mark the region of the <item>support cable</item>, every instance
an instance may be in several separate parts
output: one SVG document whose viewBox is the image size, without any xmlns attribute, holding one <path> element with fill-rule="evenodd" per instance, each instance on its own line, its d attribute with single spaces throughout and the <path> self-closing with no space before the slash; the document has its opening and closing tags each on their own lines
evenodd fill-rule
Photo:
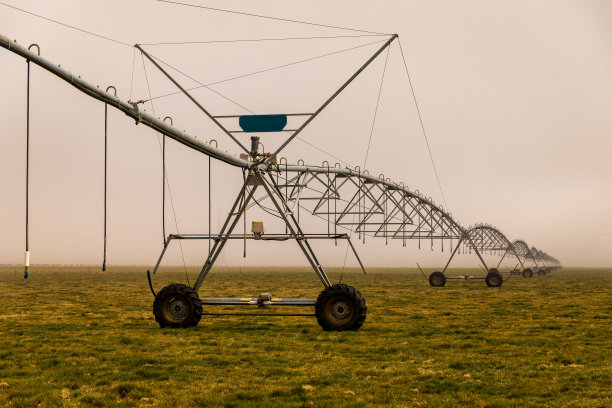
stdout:
<svg viewBox="0 0 612 408">
<path fill-rule="evenodd" d="M 104 241 L 103 258 L 102 271 L 106 271 L 107 241 L 107 170 L 108 164 L 107 160 L 108 154 L 108 141 L 107 130 L 108 108 L 108 104 L 105 103 L 104 106 L 104 235 Z"/>
<path fill-rule="evenodd" d="M 166 1 L 166 3 L 172 3 L 179 5 L 195 7 L 217 11 L 249 16 L 269 19 L 330 28 L 366 33 L 366 35 L 344 36 L 299 37 L 291 38 L 266 39 L 252 40 L 239 40 L 217 41 L 193 42 L 163 43 L 151 43 L 146 45 L 186 44 L 193 43 L 226 42 L 253 41 L 288 40 L 327 38 L 378 36 L 390 35 L 389 34 L 355 29 L 307 22 L 246 13 L 195 5 Z M 74 30 L 102 39 L 121 45 L 131 47 L 131 44 L 99 34 L 56 20 L 25 10 L 3 2 L 0 2 L 1 5 L 26 14 L 57 24 L 70 29 Z M 162 2 L 161 0 L 152 0 Z"/>
<path fill-rule="evenodd" d="M 135 64 L 136 54 L 136 48 L 133 48 L 133 57 L 131 73 L 130 91 L 130 95 L 129 100 L 132 100 L 132 96 L 134 79 Z"/>
<path fill-rule="evenodd" d="M 193 88 L 186 89 L 190 91 L 194 89 L 198 89 L 205 88 L 219 96 L 240 107 L 241 108 L 250 112 L 249 110 L 235 101 L 226 96 L 211 88 L 209 84 L 205 84 L 166 62 L 148 53 L 152 58 L 156 60 L 177 72 L 195 82 L 200 85 Z M 141 102 L 149 102 L 154 99 L 158 99 L 167 96 L 182 94 L 184 94 L 184 91 L 179 91 L 153 98 L 150 94 L 148 99 Z"/>
<path fill-rule="evenodd" d="M 162 225 L 163 241 L 166 245 L 166 236 L 165 217 L 166 187 L 166 182 L 165 184 L 166 176 L 166 136 L 162 134 Z"/>
<path fill-rule="evenodd" d="M 243 12 L 206 6 L 167 0 L 152 0 L 161 3 L 165 3 L 173 5 L 203 9 L 213 11 L 260 18 L 293 23 L 329 28 L 372 34 L 386 34 L 377 32 L 337 26 L 322 24 L 303 21 L 290 19 Z"/>
<path fill-rule="evenodd" d="M 208 233 L 209 237 L 208 242 L 208 258 L 210 258 L 211 252 L 211 241 L 210 237 L 212 236 L 211 230 L 212 232 L 212 176 L 211 178 L 212 172 L 212 160 L 211 156 L 208 156 Z M 213 140 L 215 143 L 215 147 L 218 147 L 218 143 L 216 139 L 209 140 L 209 144 L 212 144 Z"/>
<path fill-rule="evenodd" d="M 389 34 L 364 34 L 360 35 L 348 35 L 326 36 L 296 37 L 267 38 L 251 39 L 218 40 L 194 41 L 173 42 L 141 43 L 140 45 L 152 46 L 165 45 L 190 45 L 213 44 L 231 43 L 248 42 L 258 42 L 277 41 L 300 40 L 328 39 L 349 38 L 373 37 L 382 36 L 386 36 Z"/>
<path fill-rule="evenodd" d="M 365 157 L 364 162 L 363 168 L 365 169 L 367 162 L 370 147 L 373 135 L 378 110 L 386 71 L 387 65 L 390 50 L 390 46 L 387 51 L 380 84 L 375 108 L 373 117 L 372 124 Z M 340 284 L 342 281 L 343 275 L 346 265 L 347 258 L 350 244 L 347 242 L 342 270 L 340 278 Z M 355 214 L 353 214 L 351 223 L 354 223 Z M 364 230 L 363 241 L 365 244 L 365 236 L 366 234 Z M 361 189 L 361 186 L 357 188 Z M 365 208 L 365 202 L 364 204 L 364 210 Z"/>
<path fill-rule="evenodd" d="M 243 194 L 241 203 L 239 208 L 243 208 L 242 212 L 243 224 L 243 257 L 246 258 L 246 225 L 247 211 L 246 194 L 246 190 L 248 189 L 243 189 Z M 246 187 L 246 171 L 247 170 L 243 169 L 243 174 L 244 184 Z M 249 191 L 249 196 L 253 196 L 252 195 Z"/>
<path fill-rule="evenodd" d="M 165 170 L 165 160 L 164 162 L 164 168 L 163 170 L 165 178 L 165 183 L 163 186 L 165 192 L 165 185 L 167 185 L 175 226 L 177 233 L 180 233 L 177 220 L 176 215 L 173 199 L 167 174 Z M 143 55 L 141 54 L 142 63 L 149 96 L 151 95 L 150 85 L 149 82 L 145 63 Z M 185 273 L 189 286 L 190 284 L 187 272 L 186 264 L 185 260 L 184 253 L 181 241 L 179 239 L 179 246 L 183 263 Z M 162 143 L 159 137 L 159 132 L 158 135 L 158 143 L 163 156 L 163 150 Z M 155 112 L 153 102 L 151 101 L 151 107 L 154 116 Z M 164 245 L 166 245 L 166 238 L 164 235 Z M 165 214 L 161 217 L 165 220 Z"/>
<path fill-rule="evenodd" d="M 211 204 L 212 200 L 211 197 L 211 189 L 212 191 L 211 184 L 211 156 L 208 156 L 208 230 L 209 234 L 208 245 L 208 257 L 210 257 L 211 249 L 211 238 L 210 240 L 211 234 Z"/>
<path fill-rule="evenodd" d="M 30 61 L 27 59 L 27 81 L 26 104 L 26 174 L 25 187 L 26 191 L 25 208 L 25 244 L 24 267 L 24 279 L 28 279 L 29 259 L 30 252 L 29 251 L 29 174 L 30 152 L 29 145 L 30 147 Z"/>
<path fill-rule="evenodd" d="M 288 67 L 342 53 L 365 47 L 383 42 L 384 39 L 364 44 L 308 58 L 264 69 L 208 83 L 203 83 L 155 56 L 149 53 L 150 56 L 161 63 L 199 84 L 199 86 L 188 88 L 185 90 L 190 91 L 200 89 L 205 87 L 213 92 L 218 93 L 210 88 L 210 86 L 228 82 L 271 71 Z M 154 97 L 144 101 L 145 102 L 150 100 L 164 98 L 170 96 L 181 94 L 183 92 L 177 91 Z M 218 94 L 228 100 L 229 100 L 226 96 Z M 239 106 L 238 103 L 231 101 Z"/>
<path fill-rule="evenodd" d="M 363 167 L 366 168 L 368 158 L 375 126 L 380 100 L 381 95 L 386 71 L 390 48 L 388 48 L 383 70 L 383 72 L 381 80 L 380 85 L 373 117 L 371 129 L 369 138 Z"/>
<path fill-rule="evenodd" d="M 108 110 L 108 106 L 105 102 L 104 107 L 104 200 L 104 207 L 103 211 L 104 215 L 103 230 L 103 256 L 102 271 L 106 271 L 107 239 L 107 171 L 108 141 L 107 128 Z"/>
<path fill-rule="evenodd" d="M 0 2 L 0 5 L 28 14 L 59 25 L 96 37 L 118 44 L 126 46 L 131 47 L 131 45 L 127 43 L 86 30 L 49 18 L 43 16 L 2 2 Z"/>
<path fill-rule="evenodd" d="M 401 42 L 398 38 L 398 42 L 402 58 L 412 94 L 422 131 L 426 144 L 431 161 L 434 172 L 440 192 L 446 208 L 449 208 L 447 204 L 446 200 L 439 177 L 433 156 L 430 146 L 422 117 L 416 96 L 411 78 L 401 44 Z"/>
<path fill-rule="evenodd" d="M 25 187 L 26 191 L 25 208 L 25 242 L 24 265 L 24 279 L 28 280 L 29 274 L 30 253 L 29 250 L 29 180 L 30 146 L 30 60 L 26 60 L 27 64 L 27 79 L 26 102 L 26 174 Z M 28 48 L 29 51 L 33 47 L 37 47 L 37 54 L 40 55 L 40 47 L 36 44 L 31 44 Z"/>
<path fill-rule="evenodd" d="M 165 183 L 166 177 L 166 135 L 162 135 L 162 230 L 164 246 L 167 243 L 166 238 L 166 227 L 165 219 L 166 187 Z M 173 126 L 173 121 L 171 117 L 165 117 L 164 121 L 169 118 L 171 126 Z"/>
<path fill-rule="evenodd" d="M 103 255 L 102 271 L 106 271 L 107 251 L 107 180 L 108 158 L 108 132 L 107 134 L 108 126 L 108 104 L 105 103 L 104 108 L 104 215 L 103 238 L 104 242 Z M 116 98 L 116 88 L 113 86 L 109 86 L 106 90 L 108 93 L 112 88 Z"/>
</svg>

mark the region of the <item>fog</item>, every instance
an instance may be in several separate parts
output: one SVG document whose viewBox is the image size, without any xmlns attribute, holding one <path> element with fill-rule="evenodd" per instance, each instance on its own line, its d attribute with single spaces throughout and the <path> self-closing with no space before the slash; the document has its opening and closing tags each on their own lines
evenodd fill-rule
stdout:
<svg viewBox="0 0 612 408">
<path fill-rule="evenodd" d="M 317 165 L 326 160 L 364 168 L 420 191 L 446 207 L 461 224 L 491 223 L 512 239 L 522 239 L 571 266 L 612 266 L 612 217 L 609 212 L 612 195 L 612 3 L 605 1 L 354 1 L 267 2 L 185 0 L 194 4 L 380 33 L 398 33 L 444 196 L 438 186 L 397 41 L 370 66 L 302 132 L 282 153 L 290 161 Z M 128 44 L 141 43 L 148 52 L 205 84 L 350 48 L 354 50 L 211 86 L 217 93 L 202 88 L 192 93 L 214 115 L 246 114 L 241 105 L 256 113 L 314 112 L 382 43 L 356 47 L 385 39 L 360 32 L 173 5 L 149 0 L 59 1 L 5 0 L 7 4 Z M 37 66 L 31 68 L 30 250 L 32 264 L 102 264 L 103 220 L 104 106 Z M 160 135 L 109 107 L 108 265 L 153 265 L 162 247 Z M 130 47 L 38 18 L 0 4 L 0 32 L 24 45 L 38 43 L 43 56 L 102 88 L 114 85 L 121 100 L 140 100 L 177 91 L 175 87 Z M 0 98 L 0 264 L 19 264 L 23 261 L 25 204 L 26 61 L 0 48 L 1 89 Z M 166 218 L 167 232 L 208 233 L 208 157 L 169 140 L 167 147 L 168 195 Z M 449 255 L 448 248 L 412 241 L 404 248 L 401 243 L 369 238 L 355 245 L 366 266 L 442 266 Z M 158 99 L 140 106 L 160 117 L 171 116 L 175 125 L 205 141 L 216 139 L 222 149 L 239 154 L 237 146 L 181 94 Z M 308 265 L 295 242 L 267 243 L 250 241 L 245 259 L 241 242 L 231 242 L 221 256 L 220 265 Z M 241 186 L 241 170 L 212 160 L 212 231 L 218 230 Z M 346 243 L 315 242 L 314 246 L 323 265 L 344 266 Z M 206 242 L 183 244 L 185 263 L 195 265 L 205 262 Z M 320 39 L 159 45 L 153 43 L 307 37 Z M 301 222 L 307 233 L 327 232 L 324 222 L 303 216 Z M 266 214 L 253 208 L 246 219 L 265 219 L 270 233 L 282 229 Z M 287 135 L 270 135 L 261 139 L 268 151 L 279 145 Z M 180 248 L 173 244 L 165 264 L 182 264 Z M 476 265 L 478 259 L 468 254 L 459 256 L 454 265 Z M 176 76 L 185 87 L 197 85 L 191 78 Z M 346 266 L 357 266 L 349 253 Z M 379 90 L 380 101 L 373 126 Z"/>
</svg>

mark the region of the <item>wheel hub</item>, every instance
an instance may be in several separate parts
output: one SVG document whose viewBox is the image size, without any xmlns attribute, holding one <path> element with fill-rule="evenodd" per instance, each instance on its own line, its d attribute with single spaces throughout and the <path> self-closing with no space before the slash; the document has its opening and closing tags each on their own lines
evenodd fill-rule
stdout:
<svg viewBox="0 0 612 408">
<path fill-rule="evenodd" d="M 172 319 L 179 321 L 185 317 L 187 313 L 187 306 L 183 300 L 178 298 L 173 298 L 168 304 L 167 310 Z"/>
<path fill-rule="evenodd" d="M 350 306 L 346 300 L 342 299 L 339 299 L 332 302 L 331 307 L 330 314 L 337 320 L 345 320 L 349 318 L 351 314 L 350 310 Z"/>
</svg>

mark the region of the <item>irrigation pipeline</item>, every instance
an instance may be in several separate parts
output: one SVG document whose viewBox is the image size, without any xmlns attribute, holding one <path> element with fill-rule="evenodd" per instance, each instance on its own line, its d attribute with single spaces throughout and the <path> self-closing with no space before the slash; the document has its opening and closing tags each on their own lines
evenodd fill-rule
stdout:
<svg viewBox="0 0 612 408">
<path fill-rule="evenodd" d="M 374 215 L 383 215 L 383 220 L 377 223 L 385 228 L 374 231 L 374 236 L 396 239 L 427 239 L 432 241 L 433 250 L 433 239 L 465 240 L 464 244 L 476 252 L 484 266 L 488 269 L 479 251 L 492 251 L 491 243 L 503 241 L 506 250 L 514 253 L 516 257 L 533 263 L 537 268 L 541 265 L 559 266 L 558 260 L 534 248 L 525 250 L 526 244 L 522 243 L 516 248 L 501 234 L 492 233 L 485 241 L 474 242 L 482 238 L 469 229 L 464 228 L 442 207 L 417 192 L 412 192 L 401 183 L 397 184 L 384 177 L 375 177 L 360 169 L 356 170 L 341 167 L 278 164 L 271 164 L 269 160 L 254 162 L 240 158 L 173 126 L 138 108 L 138 104 L 120 99 L 113 94 L 103 90 L 42 57 L 17 43 L 0 34 L 0 46 L 32 62 L 62 79 L 85 94 L 121 111 L 134 120 L 184 145 L 189 148 L 236 167 L 269 173 L 274 172 L 285 174 L 285 183 L 288 187 L 292 179 L 294 184 L 292 191 L 299 191 L 295 200 L 296 210 L 300 208 L 299 197 L 304 187 L 313 190 L 307 183 L 315 183 L 325 179 L 330 182 L 323 186 L 326 195 L 333 191 L 337 194 L 338 185 L 343 186 L 349 185 L 347 180 L 351 180 L 360 190 L 358 195 L 359 203 L 349 203 L 358 207 L 361 213 L 362 203 L 368 196 L 373 202 L 367 210 L 364 205 L 356 231 L 360 228 L 359 233 L 367 234 L 366 228 Z M 399 228 L 394 230 L 387 228 L 399 216 L 405 217 Z M 412 224 L 418 215 L 418 221 L 415 231 L 405 231 L 408 219 Z M 320 196 L 319 203 L 325 202 L 331 198 Z M 379 196 L 374 197 L 372 191 L 376 187 Z M 380 199 L 384 199 L 384 210 L 381 204 Z M 335 224 L 341 224 L 336 217 Z M 392 208 L 386 209 L 389 202 Z M 291 180 L 289 174 L 295 175 Z"/>
</svg>

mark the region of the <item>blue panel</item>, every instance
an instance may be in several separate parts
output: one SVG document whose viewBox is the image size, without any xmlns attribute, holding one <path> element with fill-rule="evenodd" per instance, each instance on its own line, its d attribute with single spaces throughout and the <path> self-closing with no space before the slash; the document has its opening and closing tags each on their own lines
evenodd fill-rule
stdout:
<svg viewBox="0 0 612 408">
<path fill-rule="evenodd" d="M 287 116 L 283 114 L 278 114 L 274 115 L 255 115 L 239 116 L 239 124 L 243 131 L 251 133 L 254 132 L 278 132 L 283 130 L 287 124 Z"/>
</svg>

